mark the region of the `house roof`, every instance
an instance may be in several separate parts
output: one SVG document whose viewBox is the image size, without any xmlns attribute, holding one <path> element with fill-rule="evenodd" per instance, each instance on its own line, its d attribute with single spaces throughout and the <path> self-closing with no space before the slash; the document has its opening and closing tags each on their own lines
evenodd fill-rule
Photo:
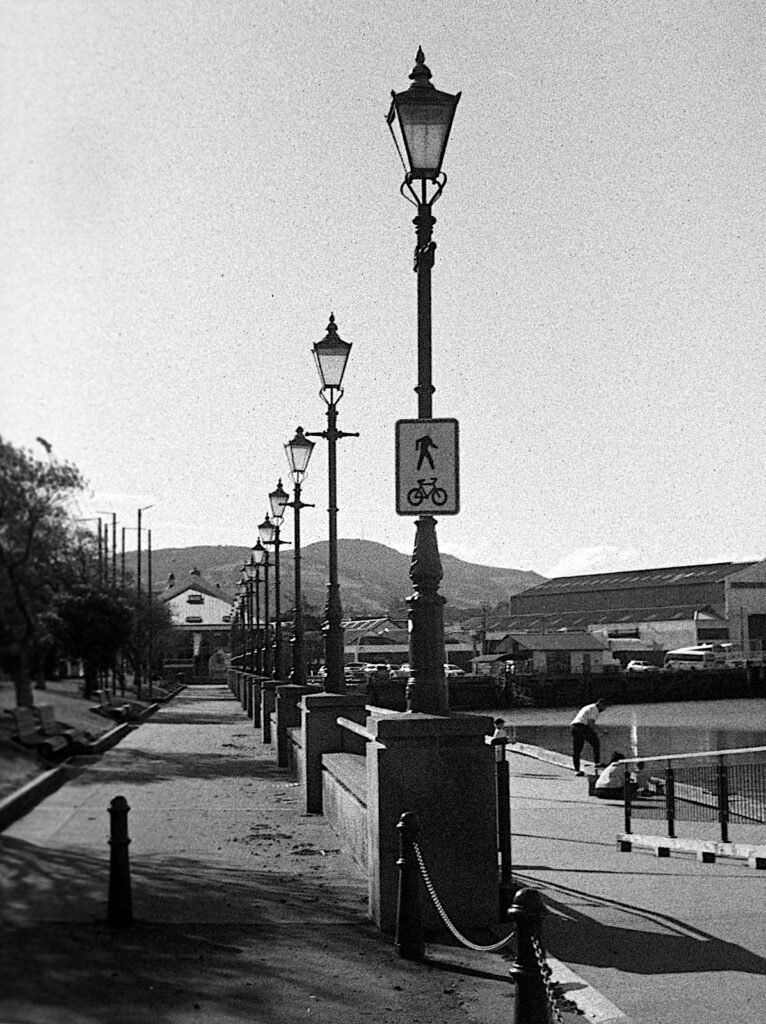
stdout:
<svg viewBox="0 0 766 1024">
<path fill-rule="evenodd" d="M 527 650 L 538 651 L 567 650 L 604 650 L 609 649 L 605 643 L 591 634 L 584 632 L 576 631 L 564 632 L 510 632 L 498 642 L 501 644 L 505 641 L 510 640 Z"/>
<path fill-rule="evenodd" d="M 714 606 L 699 607 L 694 605 L 669 605 L 665 606 L 568 612 L 532 613 L 515 615 L 506 620 L 493 624 L 492 633 L 515 631 L 541 631 L 584 630 L 589 626 L 605 624 L 621 624 L 625 625 L 646 622 L 666 622 L 691 621 L 700 613 L 725 621 L 722 608 Z"/>
<path fill-rule="evenodd" d="M 166 602 L 188 591 L 198 592 L 218 599 L 230 605 L 234 602 L 233 596 L 218 585 L 214 585 L 204 580 L 197 574 L 190 573 L 189 578 L 173 585 L 160 593 L 158 597 L 162 602 Z"/>
<path fill-rule="evenodd" d="M 721 582 L 731 575 L 751 566 L 756 562 L 721 562 L 717 563 L 680 566 L 552 578 L 519 593 L 518 598 L 540 594 L 567 593 L 600 590 L 630 589 L 638 587 L 648 587 Z"/>
<path fill-rule="evenodd" d="M 393 643 L 407 642 L 408 633 L 406 627 L 387 617 L 343 621 L 344 639 L 346 644 L 352 643 L 364 636 L 372 635 Z"/>
</svg>

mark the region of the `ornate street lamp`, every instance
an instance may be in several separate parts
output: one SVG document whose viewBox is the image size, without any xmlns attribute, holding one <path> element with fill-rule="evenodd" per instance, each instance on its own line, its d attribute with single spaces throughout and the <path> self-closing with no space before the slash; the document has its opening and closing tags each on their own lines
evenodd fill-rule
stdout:
<svg viewBox="0 0 766 1024">
<path fill-rule="evenodd" d="M 431 74 L 419 47 L 409 89 L 400 93 L 394 92 L 387 120 L 405 170 L 405 178 L 401 188 L 402 195 L 417 208 L 414 269 L 417 274 L 418 338 L 418 419 L 433 418 L 432 399 L 431 318 L 431 274 L 436 246 L 432 239 L 433 224 L 432 205 L 441 196 L 447 178 L 441 168 L 460 93 L 453 95 L 436 90 L 431 83 Z M 437 592 L 443 575 L 438 549 L 435 518 L 421 515 L 416 521 L 416 536 L 410 572 L 414 593 L 408 600 L 411 674 L 407 688 L 408 710 L 442 715 L 448 711 L 447 689 L 444 673 L 444 598 Z M 401 136 L 406 157 L 405 161 L 397 133 Z"/>
<path fill-rule="evenodd" d="M 264 675 L 269 676 L 273 674 L 273 658 L 271 648 L 271 644 L 268 635 L 268 625 L 269 621 L 268 606 L 268 551 L 266 551 L 266 557 L 263 563 L 266 568 L 266 609 L 265 613 L 266 619 L 266 663 L 263 669 Z M 258 533 L 260 541 L 264 548 L 273 544 L 276 537 L 276 528 L 268 517 L 268 513 L 266 513 L 266 517 L 258 527 Z"/>
<path fill-rule="evenodd" d="M 324 631 L 326 676 L 325 681 L 325 691 L 333 693 L 345 692 L 345 681 L 343 664 L 344 652 L 342 621 L 342 610 L 338 577 L 337 505 L 337 440 L 344 437 L 360 435 L 337 430 L 337 404 L 343 395 L 342 382 L 352 345 L 344 341 L 338 335 L 334 316 L 331 312 L 326 336 L 313 346 L 313 353 L 322 385 L 320 394 L 327 406 L 327 428 L 324 432 L 307 435 L 325 437 L 328 442 L 328 451 L 329 575 Z"/>
<path fill-rule="evenodd" d="M 265 647 L 261 625 L 260 595 L 261 569 L 265 567 L 266 579 L 266 627 L 268 627 L 268 557 L 259 537 L 251 552 L 251 560 L 255 568 L 256 585 L 255 589 L 256 605 L 255 612 L 256 634 L 256 665 L 255 670 L 258 675 L 266 675 L 265 664 L 266 660 Z"/>
<path fill-rule="evenodd" d="M 275 630 L 274 653 L 274 679 L 284 680 L 284 663 L 283 636 L 281 616 L 281 590 L 280 547 L 287 542 L 281 540 L 281 529 L 285 509 L 289 501 L 289 496 L 284 490 L 280 479 L 275 490 L 269 493 L 269 500 L 271 511 L 271 520 L 274 526 L 274 554 L 275 582 L 274 586 L 275 596 Z"/>
<path fill-rule="evenodd" d="M 301 501 L 301 488 L 315 443 L 311 441 L 305 436 L 303 428 L 298 426 L 294 438 L 284 446 L 290 468 L 290 475 L 294 485 L 294 501 L 286 503 L 294 509 L 294 570 L 295 608 L 293 636 L 291 642 L 293 648 L 291 682 L 303 686 L 306 678 L 304 660 L 302 600 L 301 585 L 301 560 L 300 509 L 311 506 Z"/>
</svg>

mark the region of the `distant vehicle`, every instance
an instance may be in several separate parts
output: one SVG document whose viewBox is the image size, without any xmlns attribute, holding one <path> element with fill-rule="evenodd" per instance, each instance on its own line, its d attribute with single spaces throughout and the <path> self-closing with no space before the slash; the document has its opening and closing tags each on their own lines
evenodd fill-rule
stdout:
<svg viewBox="0 0 766 1024">
<path fill-rule="evenodd" d="M 366 663 L 363 670 L 366 680 L 375 679 L 383 680 L 388 679 L 391 673 L 388 664 L 384 663 Z"/>
<path fill-rule="evenodd" d="M 633 659 L 626 666 L 626 673 L 632 674 L 647 673 L 654 673 L 659 671 L 659 667 L 643 660 Z"/>
<path fill-rule="evenodd" d="M 407 663 L 398 666 L 393 669 L 393 672 L 396 677 L 402 679 L 408 679 L 411 673 L 410 665 Z"/>
<path fill-rule="evenodd" d="M 724 668 L 726 664 L 726 652 L 720 645 L 706 644 L 694 647 L 682 648 L 667 652 L 664 659 L 663 668 L 667 671 L 706 671 Z"/>
<path fill-rule="evenodd" d="M 453 664 L 445 663 L 444 666 L 444 671 L 445 677 L 461 677 L 466 675 L 465 671 L 459 667 Z"/>
<path fill-rule="evenodd" d="M 344 675 L 347 682 L 364 682 L 366 678 L 364 671 L 365 667 L 365 663 L 357 662 L 352 662 L 344 666 Z"/>
</svg>

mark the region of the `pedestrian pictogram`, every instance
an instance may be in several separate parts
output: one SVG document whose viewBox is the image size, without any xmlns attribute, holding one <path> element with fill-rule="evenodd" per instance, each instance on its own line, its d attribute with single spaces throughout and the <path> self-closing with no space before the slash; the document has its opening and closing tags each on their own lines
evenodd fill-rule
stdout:
<svg viewBox="0 0 766 1024">
<path fill-rule="evenodd" d="M 399 515 L 457 514 L 459 509 L 458 444 L 458 423 L 456 419 L 437 419 L 399 420 L 396 424 L 396 510 Z"/>
</svg>

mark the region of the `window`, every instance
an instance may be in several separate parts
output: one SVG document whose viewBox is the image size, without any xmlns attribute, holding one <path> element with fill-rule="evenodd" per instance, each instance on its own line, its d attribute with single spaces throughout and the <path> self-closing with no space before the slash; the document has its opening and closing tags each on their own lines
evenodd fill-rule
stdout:
<svg viewBox="0 0 766 1024">
<path fill-rule="evenodd" d="M 187 604 L 204 604 L 204 599 L 203 595 L 199 594 L 190 594 L 187 598 Z"/>
<path fill-rule="evenodd" d="M 201 616 L 187 616 L 185 621 L 188 623 L 202 623 L 203 620 Z"/>
<path fill-rule="evenodd" d="M 231 620 L 231 615 L 226 615 L 222 616 L 222 621 L 225 623 L 229 623 Z"/>
</svg>

